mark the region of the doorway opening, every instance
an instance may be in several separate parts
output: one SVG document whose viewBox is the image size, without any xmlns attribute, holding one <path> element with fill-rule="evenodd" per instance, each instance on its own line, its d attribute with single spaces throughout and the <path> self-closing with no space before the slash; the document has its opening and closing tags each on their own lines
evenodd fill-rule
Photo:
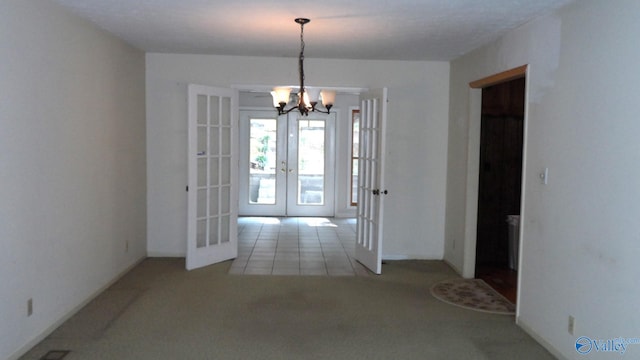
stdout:
<svg viewBox="0 0 640 360">
<path fill-rule="evenodd" d="M 519 218 L 521 205 L 525 92 L 525 78 L 521 77 L 482 88 L 482 99 L 479 172 L 477 229 L 475 276 L 484 280 L 512 302 L 516 302 L 517 293 L 519 232 Z"/>
<path fill-rule="evenodd" d="M 273 111 L 240 110 L 240 173 L 239 214 L 245 216 L 334 216 L 335 180 L 335 132 L 336 114 L 318 114 L 314 113 L 304 116 L 294 112 L 279 116 Z"/>
</svg>

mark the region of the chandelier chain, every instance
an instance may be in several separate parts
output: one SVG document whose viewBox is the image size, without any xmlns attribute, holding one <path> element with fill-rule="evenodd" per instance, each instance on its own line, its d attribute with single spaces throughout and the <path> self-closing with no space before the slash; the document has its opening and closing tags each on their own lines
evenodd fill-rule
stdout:
<svg viewBox="0 0 640 360">
<path fill-rule="evenodd" d="M 305 42 L 304 41 L 304 22 L 302 22 L 301 24 L 300 22 L 301 28 L 300 35 L 301 49 L 299 57 L 299 66 L 300 88 L 300 89 L 301 94 L 304 90 L 304 83 L 305 77 L 303 65 L 304 59 Z"/>
</svg>

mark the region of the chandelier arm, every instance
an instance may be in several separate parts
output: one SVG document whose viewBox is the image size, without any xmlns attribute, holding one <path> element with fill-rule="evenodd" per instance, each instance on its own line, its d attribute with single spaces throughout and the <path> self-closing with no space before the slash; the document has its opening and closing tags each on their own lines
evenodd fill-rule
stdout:
<svg viewBox="0 0 640 360">
<path fill-rule="evenodd" d="M 296 108 L 295 106 L 287 110 L 284 110 L 280 115 L 284 114 L 288 114 L 290 112 L 294 110 L 299 110 L 297 106 Z"/>
</svg>

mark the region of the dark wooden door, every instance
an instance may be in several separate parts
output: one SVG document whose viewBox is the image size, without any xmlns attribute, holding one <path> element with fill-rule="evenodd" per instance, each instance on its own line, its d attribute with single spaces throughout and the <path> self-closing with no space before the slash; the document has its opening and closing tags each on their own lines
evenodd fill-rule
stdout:
<svg viewBox="0 0 640 360">
<path fill-rule="evenodd" d="M 520 210 L 524 110 L 525 78 L 515 80 L 485 88 L 482 94 L 482 120 L 481 128 L 477 239 L 476 254 L 476 266 L 507 266 L 508 256 L 508 225 L 506 221 L 507 215 L 519 214 Z"/>
</svg>

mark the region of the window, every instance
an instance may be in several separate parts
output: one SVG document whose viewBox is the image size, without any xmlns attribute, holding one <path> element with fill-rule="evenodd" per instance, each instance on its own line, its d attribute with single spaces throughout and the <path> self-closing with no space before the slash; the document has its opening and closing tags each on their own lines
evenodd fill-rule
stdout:
<svg viewBox="0 0 640 360">
<path fill-rule="evenodd" d="M 357 200 L 358 192 L 358 173 L 359 141 L 360 109 L 352 109 L 351 114 L 351 138 L 352 142 L 351 153 L 351 171 L 350 173 L 351 181 L 350 202 L 351 206 L 357 206 L 358 198 Z"/>
</svg>

